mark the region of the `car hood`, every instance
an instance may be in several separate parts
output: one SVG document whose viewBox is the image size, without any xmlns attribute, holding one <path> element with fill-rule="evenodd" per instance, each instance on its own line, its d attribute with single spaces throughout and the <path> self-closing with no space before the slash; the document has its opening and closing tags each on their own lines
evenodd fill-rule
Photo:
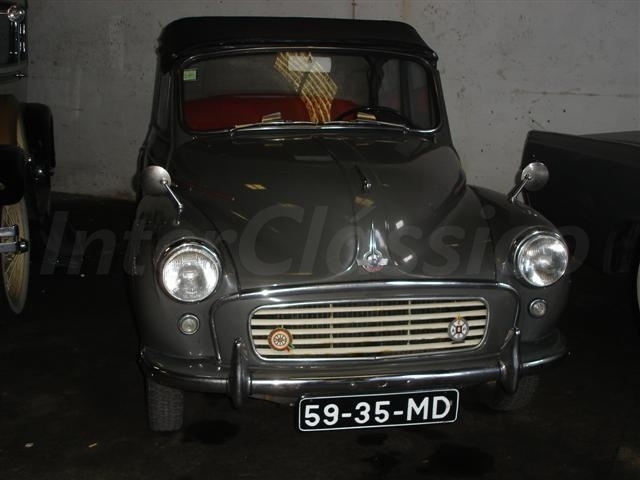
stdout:
<svg viewBox="0 0 640 480">
<path fill-rule="evenodd" d="M 179 194 L 186 203 L 185 216 L 190 208 L 197 209 L 209 219 L 215 232 L 223 240 L 229 261 L 233 263 L 241 289 L 263 288 L 267 286 L 389 279 L 394 280 L 425 278 L 491 280 L 496 277 L 488 225 L 481 215 L 481 203 L 467 186 L 457 155 L 450 146 L 441 146 L 424 138 L 400 133 L 377 137 L 332 135 L 296 137 L 268 136 L 250 139 L 195 139 L 174 151 L 170 169 Z"/>
</svg>

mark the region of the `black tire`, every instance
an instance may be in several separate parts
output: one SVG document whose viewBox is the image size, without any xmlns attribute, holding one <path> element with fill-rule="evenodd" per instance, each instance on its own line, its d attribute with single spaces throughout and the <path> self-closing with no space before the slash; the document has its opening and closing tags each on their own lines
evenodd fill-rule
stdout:
<svg viewBox="0 0 640 480">
<path fill-rule="evenodd" d="M 30 212 L 35 222 L 41 227 L 46 227 L 51 213 L 51 179 L 56 163 L 55 154 L 53 117 L 48 106 L 35 103 L 29 103 L 24 105 L 22 116 L 29 152 L 32 160 L 30 167 L 30 181 L 28 196 Z"/>
<path fill-rule="evenodd" d="M 184 400 L 183 391 L 162 385 L 147 377 L 146 381 L 148 418 L 150 430 L 160 432 L 170 432 L 180 430 L 183 424 L 184 410 Z"/>
<path fill-rule="evenodd" d="M 513 411 L 521 409 L 527 406 L 533 398 L 537 390 L 540 381 L 538 375 L 532 375 L 521 378 L 519 382 L 518 387 L 515 393 L 511 394 L 504 391 L 501 386 L 496 385 L 488 402 L 489 407 L 497 411 Z"/>
</svg>

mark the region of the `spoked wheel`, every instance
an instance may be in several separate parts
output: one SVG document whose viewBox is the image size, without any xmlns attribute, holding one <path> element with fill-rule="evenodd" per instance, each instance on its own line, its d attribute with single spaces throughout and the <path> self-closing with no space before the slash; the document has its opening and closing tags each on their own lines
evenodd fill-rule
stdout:
<svg viewBox="0 0 640 480">
<path fill-rule="evenodd" d="M 24 307 L 27 297 L 29 281 L 29 269 L 30 257 L 28 249 L 26 252 L 7 253 L 0 255 L 2 275 L 1 279 L 4 292 L 4 298 L 0 301 L 0 305 L 5 299 L 9 310 L 15 314 L 20 314 Z M 20 238 L 29 242 L 29 224 L 26 203 L 24 198 L 15 204 L 2 207 L 0 219 L 0 227 L 9 227 L 14 225 L 18 225 Z"/>
</svg>

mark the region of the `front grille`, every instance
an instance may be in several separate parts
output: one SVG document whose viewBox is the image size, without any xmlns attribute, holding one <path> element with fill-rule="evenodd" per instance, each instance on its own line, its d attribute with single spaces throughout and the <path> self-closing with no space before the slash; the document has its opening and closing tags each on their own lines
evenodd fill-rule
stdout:
<svg viewBox="0 0 640 480">
<path fill-rule="evenodd" d="M 455 350 L 472 349 L 481 343 L 485 334 L 488 318 L 488 307 L 483 299 L 458 299 L 364 300 L 358 301 L 266 306 L 254 310 L 250 319 L 250 328 L 255 349 L 258 355 L 265 359 L 389 357 Z M 456 342 L 451 340 L 448 333 L 451 322 L 463 318 L 470 329 L 464 341 Z M 284 342 L 274 342 L 274 335 L 284 333 Z"/>
</svg>

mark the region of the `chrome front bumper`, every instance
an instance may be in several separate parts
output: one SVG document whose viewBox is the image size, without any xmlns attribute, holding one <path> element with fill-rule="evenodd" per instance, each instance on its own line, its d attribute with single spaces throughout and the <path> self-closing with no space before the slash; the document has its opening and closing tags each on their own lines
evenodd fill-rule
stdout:
<svg viewBox="0 0 640 480">
<path fill-rule="evenodd" d="M 159 383 L 183 390 L 228 394 L 235 406 L 241 406 L 244 400 L 251 396 L 284 399 L 295 399 L 305 394 L 348 394 L 407 391 L 426 388 L 461 387 L 477 385 L 494 381 L 499 382 L 506 391 L 515 392 L 520 376 L 533 373 L 561 359 L 567 352 L 565 339 L 558 330 L 540 342 L 533 344 L 520 342 L 520 331 L 515 327 L 510 332 L 500 354 L 462 359 L 450 356 L 436 359 L 419 358 L 410 363 L 393 362 L 377 364 L 370 362 L 365 363 L 369 368 L 365 373 L 362 366 L 341 368 L 322 366 L 300 368 L 283 366 L 266 369 L 249 367 L 246 341 L 238 339 L 234 342 L 232 359 L 230 367 L 223 367 L 213 360 L 188 360 L 169 357 L 148 349 L 143 349 L 140 354 L 140 363 L 145 374 Z"/>
</svg>

